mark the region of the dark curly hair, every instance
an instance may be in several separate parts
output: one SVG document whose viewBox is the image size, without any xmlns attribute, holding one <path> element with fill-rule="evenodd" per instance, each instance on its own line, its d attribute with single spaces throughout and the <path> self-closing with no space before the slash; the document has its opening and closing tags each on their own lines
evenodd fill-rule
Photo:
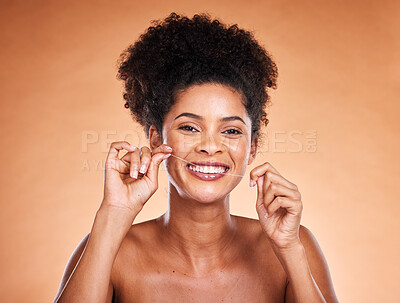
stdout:
<svg viewBox="0 0 400 303">
<path fill-rule="evenodd" d="M 149 128 L 153 124 L 161 135 L 164 119 L 176 99 L 177 94 L 192 85 L 212 82 L 227 85 L 239 91 L 244 97 L 244 104 L 252 123 L 252 129 L 251 136 L 252 140 L 259 137 L 259 131 L 261 121 L 266 127 L 269 121 L 265 110 L 269 100 L 268 88 L 276 88 L 276 84 L 278 73 L 276 65 L 269 54 L 255 39 L 251 32 L 238 28 L 237 24 L 227 26 L 217 19 L 212 20 L 207 13 L 196 14 L 190 19 L 173 12 L 162 21 L 153 20 L 152 25 L 139 38 L 134 44 L 129 46 L 121 55 L 118 61 L 118 73 L 117 78 L 124 81 L 125 91 L 123 96 L 126 102 L 124 107 L 129 108 L 134 119 L 144 127 L 147 139 L 149 135 Z"/>
</svg>

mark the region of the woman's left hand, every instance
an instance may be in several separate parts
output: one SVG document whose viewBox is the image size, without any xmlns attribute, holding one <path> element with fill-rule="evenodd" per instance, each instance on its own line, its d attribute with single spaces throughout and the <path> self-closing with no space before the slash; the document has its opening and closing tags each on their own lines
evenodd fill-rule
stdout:
<svg viewBox="0 0 400 303">
<path fill-rule="evenodd" d="M 299 231 L 301 217 L 303 206 L 300 193 L 296 185 L 285 179 L 270 163 L 267 162 L 251 170 L 250 175 L 250 180 L 256 183 L 258 190 L 257 195 L 256 208 L 262 228 L 272 242 L 272 245 L 279 250 L 285 250 L 300 244 Z"/>
</svg>

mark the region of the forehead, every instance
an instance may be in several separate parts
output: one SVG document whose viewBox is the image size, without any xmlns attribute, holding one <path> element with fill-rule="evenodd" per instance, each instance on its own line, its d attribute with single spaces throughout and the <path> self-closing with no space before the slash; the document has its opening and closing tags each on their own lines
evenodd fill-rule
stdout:
<svg viewBox="0 0 400 303">
<path fill-rule="evenodd" d="M 189 112 L 204 116 L 205 119 L 214 117 L 218 117 L 236 115 L 241 116 L 244 120 L 248 118 L 246 109 L 243 103 L 243 95 L 232 87 L 216 83 L 208 83 L 204 84 L 190 86 L 185 90 L 177 94 L 175 102 L 167 116 L 168 117 L 173 119 L 182 112 Z"/>
</svg>

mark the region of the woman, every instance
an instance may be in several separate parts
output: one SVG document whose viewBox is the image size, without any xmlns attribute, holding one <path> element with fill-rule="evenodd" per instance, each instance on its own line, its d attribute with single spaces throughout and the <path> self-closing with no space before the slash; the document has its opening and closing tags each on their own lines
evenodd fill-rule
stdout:
<svg viewBox="0 0 400 303">
<path fill-rule="evenodd" d="M 285 178 L 269 162 L 258 166 L 250 172 L 250 186 L 257 188 L 256 208 L 260 220 L 231 215 L 229 211 L 229 195 L 244 176 L 247 166 L 254 161 L 260 139 L 260 126 L 268 123 L 265 111 L 269 99 L 267 88 L 276 88 L 277 68 L 269 54 L 256 41 L 250 32 L 240 29 L 235 25 L 229 27 L 205 14 L 195 15 L 190 19 L 173 13 L 164 20 L 149 28 L 138 41 L 123 53 L 119 66 L 119 78 L 125 82 L 124 99 L 134 118 L 144 127 L 150 146 L 136 147 L 126 142 L 112 142 L 106 161 L 104 198 L 98 211 L 91 231 L 77 247 L 67 266 L 55 302 L 310 302 L 337 302 L 327 264 L 316 240 L 308 229 L 301 225 L 302 201 L 297 186 Z M 158 218 L 137 224 L 132 224 L 144 205 L 157 189 L 159 166 L 163 160 L 169 180 L 169 207 L 167 212 Z M 121 150 L 128 151 L 121 159 L 118 154 Z"/>
</svg>

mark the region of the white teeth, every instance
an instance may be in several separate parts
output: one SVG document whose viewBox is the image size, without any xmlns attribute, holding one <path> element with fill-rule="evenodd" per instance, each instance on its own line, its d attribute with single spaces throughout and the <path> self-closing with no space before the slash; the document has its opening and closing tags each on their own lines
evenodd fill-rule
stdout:
<svg viewBox="0 0 400 303">
<path fill-rule="evenodd" d="M 225 168 L 224 167 L 206 166 L 195 166 L 189 165 L 189 168 L 194 171 L 198 172 L 207 173 L 221 173 L 225 172 Z"/>
</svg>

